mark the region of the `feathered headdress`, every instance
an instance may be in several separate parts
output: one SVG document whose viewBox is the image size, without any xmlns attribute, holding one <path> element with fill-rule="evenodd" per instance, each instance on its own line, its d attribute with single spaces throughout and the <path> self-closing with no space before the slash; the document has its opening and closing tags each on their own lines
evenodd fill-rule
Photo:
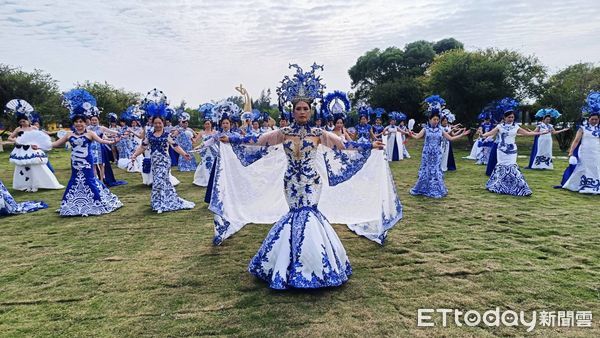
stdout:
<svg viewBox="0 0 600 338">
<path fill-rule="evenodd" d="M 33 124 L 37 122 L 38 123 L 41 125 L 42 123 L 42 121 L 40 113 L 36 111 L 33 111 L 31 114 L 31 123 Z"/>
<path fill-rule="evenodd" d="M 204 120 L 204 121 L 208 120 L 212 121 L 213 117 L 212 109 L 215 105 L 212 103 L 205 103 L 201 105 L 200 105 L 198 109 L 199 114 L 199 118 Z"/>
<path fill-rule="evenodd" d="M 141 109 L 140 109 L 138 105 L 131 105 L 122 113 L 120 119 L 124 121 L 129 124 L 133 121 L 139 121 L 143 119 L 145 112 Z"/>
<path fill-rule="evenodd" d="M 300 101 L 305 101 L 310 105 L 316 100 L 322 98 L 325 86 L 321 81 L 321 78 L 314 73 L 318 70 L 323 70 L 323 66 L 315 63 L 311 66 L 311 71 L 304 72 L 302 68 L 296 64 L 290 64 L 289 68 L 295 68 L 296 72 L 291 78 L 287 75 L 284 77 L 276 91 L 279 97 L 279 107 L 282 112 L 290 105 L 293 105 Z"/>
<path fill-rule="evenodd" d="M 376 119 L 381 119 L 386 112 L 384 108 L 376 108 L 373 110 L 373 114 L 374 114 Z"/>
<path fill-rule="evenodd" d="M 6 104 L 5 112 L 8 114 L 14 114 L 17 120 L 17 121 L 23 119 L 31 120 L 34 109 L 28 102 L 22 99 L 13 99 Z"/>
<path fill-rule="evenodd" d="M 364 116 L 365 117 L 366 117 L 368 121 L 370 118 L 370 116 L 373 112 L 373 110 L 370 105 L 364 102 L 359 102 L 358 104 L 357 111 L 359 119 Z"/>
<path fill-rule="evenodd" d="M 84 89 L 77 88 L 79 89 L 73 89 L 63 94 L 63 105 L 70 110 L 70 119 L 73 120 L 77 118 L 81 118 L 85 119 L 91 117 L 93 112 L 97 109 L 96 106 L 96 100 L 94 96 Z"/>
<path fill-rule="evenodd" d="M 487 119 L 491 119 L 491 113 L 487 110 L 484 109 L 478 116 L 478 120 L 482 121 Z"/>
<path fill-rule="evenodd" d="M 546 117 L 546 116 L 550 116 L 552 118 L 557 118 L 561 116 L 560 112 L 557 110 L 553 108 L 542 108 L 536 112 L 535 117 L 538 118 L 542 119 Z"/>
<path fill-rule="evenodd" d="M 212 116 L 214 124 L 219 124 L 222 120 L 227 118 L 233 120 L 239 119 L 241 109 L 234 102 L 226 100 L 222 100 L 214 105 L 211 110 L 212 110 Z"/>
<path fill-rule="evenodd" d="M 582 113 L 584 113 L 584 115 L 588 117 L 593 116 L 600 116 L 600 92 L 595 91 L 591 91 L 588 95 L 586 99 L 585 104 L 582 109 Z"/>
<path fill-rule="evenodd" d="M 505 115 L 510 112 L 516 113 L 519 105 L 519 102 L 514 99 L 509 97 L 506 97 L 497 102 L 496 107 L 497 111 L 498 111 L 504 115 Z"/>
<path fill-rule="evenodd" d="M 167 96 L 161 91 L 155 88 L 147 92 L 147 93 L 140 106 L 141 109 L 144 110 L 146 116 L 150 118 L 157 117 L 161 117 L 166 120 L 171 120 L 173 113 L 173 109 L 168 106 L 167 100 Z"/>
<path fill-rule="evenodd" d="M 395 120 L 399 122 L 400 121 L 405 121 L 407 118 L 406 114 L 402 113 L 404 112 L 399 112 L 393 111 L 389 113 L 388 116 L 390 120 Z"/>
<path fill-rule="evenodd" d="M 327 119 L 331 118 L 334 120 L 341 118 L 342 120 L 346 119 L 347 115 L 351 108 L 350 100 L 348 98 L 347 94 L 341 91 L 336 90 L 336 91 L 329 93 L 324 97 L 323 102 L 322 108 L 323 112 L 323 116 Z"/>
<path fill-rule="evenodd" d="M 446 101 L 438 95 L 432 95 L 428 97 L 423 102 L 427 104 L 426 116 L 431 117 L 435 115 L 440 115 L 442 111 L 446 104 Z"/>
</svg>

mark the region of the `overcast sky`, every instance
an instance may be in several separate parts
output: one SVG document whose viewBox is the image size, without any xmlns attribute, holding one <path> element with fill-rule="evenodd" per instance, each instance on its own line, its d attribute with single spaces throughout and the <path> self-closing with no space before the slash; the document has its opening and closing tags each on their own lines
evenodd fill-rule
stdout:
<svg viewBox="0 0 600 338">
<path fill-rule="evenodd" d="M 579 1 L 520 1 L 512 0 L 490 1 L 461 0 L 387 1 L 382 0 L 306 1 L 128 0 L 0 0 L 0 63 L 19 66 L 28 71 L 38 68 L 50 73 L 59 83 L 62 90 L 69 90 L 78 80 L 107 81 L 113 85 L 135 91 L 145 92 L 155 87 L 163 90 L 174 105 L 184 98 L 192 108 L 200 103 L 238 94 L 233 87 L 242 82 L 253 97 L 257 97 L 262 89 L 275 88 L 285 74 L 291 74 L 287 63 L 297 63 L 306 68 L 315 61 L 326 66 L 322 75 L 329 90 L 350 90 L 350 81 L 347 71 L 366 50 L 391 46 L 403 47 L 407 43 L 422 39 L 432 41 L 454 36 L 470 50 L 489 47 L 514 49 L 526 54 L 536 54 L 552 73 L 575 62 L 600 62 L 600 4 L 599 0 Z"/>
</svg>

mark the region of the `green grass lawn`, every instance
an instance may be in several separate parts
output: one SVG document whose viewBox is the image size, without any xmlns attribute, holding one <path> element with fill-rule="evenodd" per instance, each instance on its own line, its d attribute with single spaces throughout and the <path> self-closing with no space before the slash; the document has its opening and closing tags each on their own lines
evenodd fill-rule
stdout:
<svg viewBox="0 0 600 338">
<path fill-rule="evenodd" d="M 193 173 L 173 173 L 183 182 L 176 189 L 182 197 L 197 203 L 195 209 L 157 215 L 149 209 L 150 188 L 142 185 L 140 174 L 129 174 L 115 168 L 116 177 L 130 183 L 113 189 L 125 206 L 110 215 L 85 218 L 60 218 L 57 213 L 63 191 L 12 192 L 16 200 L 40 199 L 49 203 L 49 209 L 25 215 L 7 217 L 0 220 L 0 336 L 197 336 L 201 335 L 284 336 L 388 335 L 395 336 L 487 336 L 528 335 L 524 327 L 441 327 L 440 317 L 435 317 L 438 324 L 435 328 L 417 328 L 417 308 L 443 308 L 484 311 L 498 307 L 502 310 L 530 311 L 591 310 L 594 316 L 592 328 L 537 328 L 532 334 L 542 336 L 599 336 L 600 304 L 600 196 L 587 196 L 551 187 L 559 182 L 567 160 L 555 160 L 555 171 L 523 171 L 533 191 L 533 196 L 521 198 L 493 194 L 485 191 L 485 168 L 460 158 L 468 154 L 466 143 L 455 144 L 458 171 L 445 175 L 450 195 L 441 200 L 409 196 L 408 191 L 415 182 L 420 159 L 421 143 L 409 142 L 412 159 L 390 164 L 404 209 L 404 219 L 391 230 L 385 246 L 380 246 L 338 225 L 334 226 L 348 253 L 354 272 L 347 285 L 334 289 L 305 291 L 273 291 L 245 271 L 249 260 L 255 253 L 272 225 L 249 225 L 217 248 L 211 244 L 213 233 L 212 215 L 202 201 L 205 189 L 191 185 Z M 68 152 L 54 149 L 49 155 L 60 182 L 66 184 L 70 175 Z M 8 152 L 0 153 L 0 178 L 11 188 L 13 167 L 8 163 Z M 519 138 L 520 155 L 528 155 L 531 138 Z M 518 163 L 523 167 L 528 163 L 523 157 Z"/>
</svg>

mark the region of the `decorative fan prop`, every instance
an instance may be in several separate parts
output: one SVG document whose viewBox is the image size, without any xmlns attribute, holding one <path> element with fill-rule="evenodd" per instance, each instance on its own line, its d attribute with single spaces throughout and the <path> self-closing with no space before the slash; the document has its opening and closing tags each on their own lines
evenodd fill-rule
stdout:
<svg viewBox="0 0 600 338">
<path fill-rule="evenodd" d="M 9 113 L 29 114 L 34 111 L 34 109 L 27 101 L 20 99 L 13 99 L 6 104 L 6 112 Z"/>
</svg>

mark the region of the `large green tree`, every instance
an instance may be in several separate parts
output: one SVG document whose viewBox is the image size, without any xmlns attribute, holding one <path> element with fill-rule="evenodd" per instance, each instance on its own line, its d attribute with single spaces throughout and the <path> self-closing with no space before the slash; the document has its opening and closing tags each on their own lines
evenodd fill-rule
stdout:
<svg viewBox="0 0 600 338">
<path fill-rule="evenodd" d="M 581 114 L 581 108 L 589 91 L 594 90 L 600 90 L 600 67 L 597 67 L 590 63 L 579 63 L 568 67 L 551 76 L 549 79 L 545 90 L 539 101 L 540 105 L 544 107 L 553 107 L 559 110 L 563 115 L 562 120 L 575 121 L 579 119 Z"/>
<path fill-rule="evenodd" d="M 75 86 L 85 89 L 91 93 L 97 99 L 97 106 L 103 110 L 103 114 L 102 118 L 106 117 L 107 114 L 111 112 L 118 114 L 126 110 L 129 106 L 134 104 L 141 99 L 141 94 L 139 93 L 128 91 L 122 88 L 118 88 L 106 82 L 94 82 L 86 81 Z"/>
<path fill-rule="evenodd" d="M 446 101 L 448 106 L 462 123 L 473 122 L 481 109 L 489 102 L 507 96 L 512 96 L 514 92 L 513 88 L 506 80 L 507 68 L 506 63 L 488 56 L 480 52 L 470 52 L 462 50 L 455 50 L 440 55 L 429 68 L 427 82 L 430 92 L 441 95 Z"/>
<path fill-rule="evenodd" d="M 373 106 L 384 108 L 389 111 L 394 110 L 402 110 L 410 115 L 417 114 L 424 91 L 421 79 L 436 56 L 436 49 L 440 53 L 455 49 L 463 49 L 462 44 L 454 39 L 445 39 L 434 43 L 421 40 L 409 43 L 404 48 L 390 47 L 383 50 L 377 48 L 369 51 L 359 57 L 356 63 L 349 70 L 352 88 L 355 90 L 354 101 L 365 100 Z"/>
<path fill-rule="evenodd" d="M 51 75 L 40 70 L 35 70 L 32 72 L 26 72 L 18 68 L 3 64 L 0 64 L 0 97 L 1 111 L 6 103 L 12 99 L 19 98 L 28 101 L 40 114 L 44 122 L 59 122 L 66 114 L 61 105 L 60 93 L 57 81 L 52 78 Z M 16 127 L 16 121 L 9 116 L 3 115 L 0 121 L 5 127 L 10 128 Z"/>
<path fill-rule="evenodd" d="M 535 55 L 523 55 L 516 51 L 508 50 L 488 49 L 482 52 L 485 56 L 505 64 L 506 77 L 505 80 L 510 87 L 514 89 L 514 95 L 517 100 L 524 101 L 533 101 L 540 98 L 544 90 L 544 85 L 547 78 L 547 71 L 545 67 Z"/>
</svg>

